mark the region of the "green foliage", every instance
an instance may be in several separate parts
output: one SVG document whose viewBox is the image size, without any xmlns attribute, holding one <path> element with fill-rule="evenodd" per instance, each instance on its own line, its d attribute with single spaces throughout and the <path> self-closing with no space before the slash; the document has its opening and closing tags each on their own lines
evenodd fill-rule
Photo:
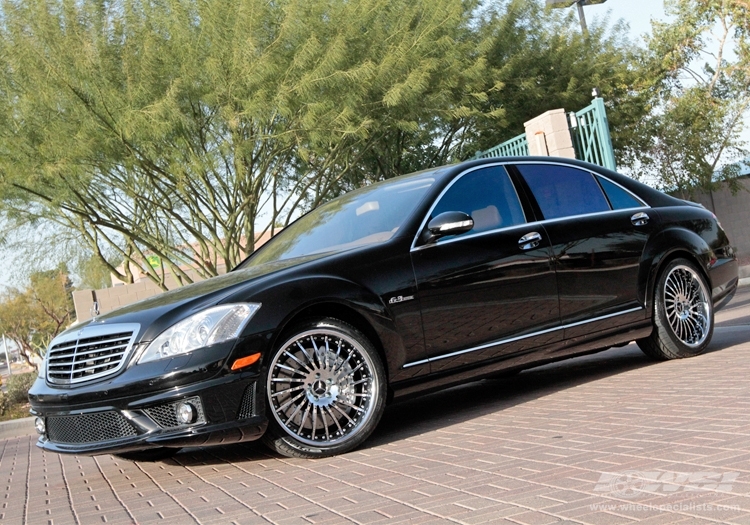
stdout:
<svg viewBox="0 0 750 525">
<path fill-rule="evenodd" d="M 5 394 L 4 392 L 0 392 L 0 417 L 5 416 L 9 411 L 11 407 L 11 404 L 9 399 L 9 395 Z"/>
<path fill-rule="evenodd" d="M 544 10 L 541 2 L 530 0 L 510 0 L 505 2 L 498 2 L 496 7 L 488 12 L 482 25 L 482 31 L 489 46 L 487 63 L 497 71 L 495 88 L 490 92 L 487 102 L 489 109 L 504 108 L 504 119 L 500 124 L 493 122 L 478 126 L 477 149 L 486 149 L 524 132 L 524 123 L 548 110 L 562 108 L 570 111 L 582 109 L 590 104 L 594 86 L 600 89 L 607 103 L 615 150 L 630 142 L 628 129 L 643 117 L 648 108 L 633 95 L 640 91 L 642 82 L 633 66 L 637 58 L 637 47 L 628 41 L 626 27 L 620 24 L 609 27 L 606 22 L 591 25 L 588 37 L 581 33 L 573 10 Z"/>
<path fill-rule="evenodd" d="M 74 307 L 72 299 L 72 284 L 64 267 L 53 271 L 36 272 L 31 275 L 29 286 L 23 290 L 12 289 L 0 297 L 0 331 L 13 341 L 28 364 L 36 368 L 32 356 L 43 356 L 50 341 L 70 324 L 74 316 Z"/>
<path fill-rule="evenodd" d="M 12 403 L 24 403 L 28 402 L 28 392 L 31 387 L 37 378 L 37 373 L 33 372 L 27 372 L 29 373 L 14 374 L 8 377 L 7 382 L 7 399 Z"/>
<path fill-rule="evenodd" d="M 630 163 L 641 177 L 654 182 L 663 189 L 688 194 L 694 189 L 713 190 L 724 181 L 735 193 L 739 188 L 736 178 L 738 171 L 732 163 L 748 155 L 740 136 L 750 100 L 750 54 L 748 50 L 748 4 L 743 0 L 667 0 L 667 12 L 674 18 L 669 23 L 653 23 L 653 32 L 641 64 L 641 75 L 651 81 L 651 104 L 654 108 L 638 125 L 628 154 Z"/>
<path fill-rule="evenodd" d="M 368 179 L 392 176 L 426 162 L 441 163 L 461 153 L 460 132 L 478 120 L 496 120 L 503 110 L 484 111 L 479 105 L 487 97 L 486 61 L 470 31 L 474 3 L 449 0 L 319 0 L 97 1 L 31 0 L 23 2 L 4 1 L 0 23 L 0 186 L 6 217 L 17 222 L 50 221 L 77 232 L 101 263 L 123 281 L 132 281 L 132 267 L 164 286 L 164 270 L 189 283 L 184 266 L 194 267 L 203 277 L 217 274 L 219 265 L 231 267 L 253 250 L 257 234 L 298 216 L 300 212 Z M 426 156 L 418 148 L 447 131 L 454 137 Z M 105 256 L 112 250 L 127 263 L 120 271 Z M 166 266 L 155 269 L 145 261 L 148 255 L 158 255 Z M 383 165 L 374 174 L 362 169 L 362 164 Z"/>
<path fill-rule="evenodd" d="M 100 289 L 112 286 L 110 269 L 99 260 L 96 256 L 81 257 L 76 268 L 79 279 L 77 286 L 80 289 Z"/>
<path fill-rule="evenodd" d="M 623 25 L 593 24 L 587 37 L 581 34 L 573 10 L 544 10 L 541 0 L 330 0 L 25 0 L 0 1 L 0 213 L 3 231 L 43 231 L 88 249 L 75 269 L 84 287 L 101 287 L 110 273 L 129 283 L 139 271 L 164 288 L 166 271 L 189 283 L 188 267 L 207 277 L 233 266 L 254 250 L 257 237 L 284 226 L 305 211 L 345 191 L 378 180 L 463 159 L 521 133 L 524 122 L 552 108 L 580 109 L 590 103 L 592 87 L 599 87 L 606 101 L 618 163 L 671 189 L 714 184 L 713 172 L 743 151 L 738 138 L 748 99 L 747 0 L 670 0 L 675 22 L 657 24 L 645 50 L 628 41 Z M 698 73 L 693 66 L 707 49 L 707 33 L 717 25 L 724 30 L 723 53 Z"/>
</svg>

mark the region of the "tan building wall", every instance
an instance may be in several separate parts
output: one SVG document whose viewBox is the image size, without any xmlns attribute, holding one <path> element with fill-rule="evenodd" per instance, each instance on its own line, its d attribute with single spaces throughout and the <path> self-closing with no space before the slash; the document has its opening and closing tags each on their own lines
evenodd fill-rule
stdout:
<svg viewBox="0 0 750 525">
<path fill-rule="evenodd" d="M 715 192 L 694 194 L 689 200 L 700 203 L 708 209 L 715 213 L 729 237 L 731 243 L 736 248 L 741 267 L 740 278 L 750 277 L 750 177 L 743 177 L 739 179 L 742 190 L 734 196 L 728 188 L 723 188 Z"/>
<path fill-rule="evenodd" d="M 73 298 L 78 322 L 90 319 L 92 315 L 94 296 L 91 292 L 95 293 L 99 308 L 99 313 L 104 314 L 116 309 L 161 293 L 162 291 L 156 284 L 145 276 L 141 276 L 137 283 L 129 284 L 120 284 L 107 289 L 73 291 Z M 167 274 L 165 284 L 169 290 L 181 287 L 171 274 Z M 185 272 L 196 282 L 203 280 L 193 269 Z M 220 273 L 224 273 L 223 268 L 219 268 Z"/>
</svg>

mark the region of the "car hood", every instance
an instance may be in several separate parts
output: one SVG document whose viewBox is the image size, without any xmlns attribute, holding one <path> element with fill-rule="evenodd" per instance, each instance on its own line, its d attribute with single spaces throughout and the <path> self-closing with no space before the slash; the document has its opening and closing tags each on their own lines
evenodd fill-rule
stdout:
<svg viewBox="0 0 750 525">
<path fill-rule="evenodd" d="M 295 258 L 248 267 L 159 294 L 115 310 L 82 324 L 76 325 L 66 332 L 80 329 L 87 326 L 126 323 L 137 323 L 141 325 L 141 333 L 137 340 L 149 340 L 168 326 L 197 311 L 221 302 L 223 298 L 235 292 L 240 288 L 271 274 L 321 258 L 329 254 L 317 254 L 315 255 Z"/>
</svg>

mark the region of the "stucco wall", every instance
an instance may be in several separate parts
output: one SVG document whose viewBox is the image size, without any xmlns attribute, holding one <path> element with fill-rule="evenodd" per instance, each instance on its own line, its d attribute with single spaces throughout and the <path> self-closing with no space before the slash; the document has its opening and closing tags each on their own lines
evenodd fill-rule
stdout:
<svg viewBox="0 0 750 525">
<path fill-rule="evenodd" d="M 744 177 L 739 180 L 742 190 L 734 196 L 729 189 L 725 188 L 714 192 L 694 194 L 690 199 L 703 205 L 708 209 L 714 212 L 727 233 L 731 242 L 736 248 L 741 268 L 740 277 L 750 277 L 750 178 Z"/>
</svg>

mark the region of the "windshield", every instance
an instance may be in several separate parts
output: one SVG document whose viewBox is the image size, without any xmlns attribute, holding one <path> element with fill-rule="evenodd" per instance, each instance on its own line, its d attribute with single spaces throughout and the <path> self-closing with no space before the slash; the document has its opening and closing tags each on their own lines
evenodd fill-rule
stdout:
<svg viewBox="0 0 750 525">
<path fill-rule="evenodd" d="M 326 252 L 341 251 L 357 247 L 385 242 L 395 236 L 434 182 L 434 170 L 388 180 L 350 192 L 306 214 L 279 233 L 250 258 L 242 263 L 238 268 L 244 268 L 270 262 Z"/>
</svg>

